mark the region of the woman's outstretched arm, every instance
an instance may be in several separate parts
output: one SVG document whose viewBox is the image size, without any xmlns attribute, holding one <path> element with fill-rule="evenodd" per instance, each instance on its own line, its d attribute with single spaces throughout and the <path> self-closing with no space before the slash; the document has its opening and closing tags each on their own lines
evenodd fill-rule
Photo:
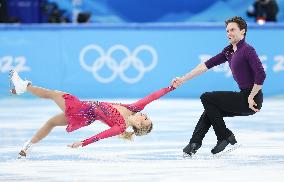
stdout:
<svg viewBox="0 0 284 182">
<path fill-rule="evenodd" d="M 168 93 L 175 89 L 175 87 L 173 86 L 168 86 L 170 87 L 163 88 L 150 94 L 134 103 L 130 104 L 120 104 L 125 107 L 126 107 L 130 110 L 134 112 L 138 112 L 144 109 L 145 106 L 153 101 L 158 99 Z"/>
<path fill-rule="evenodd" d="M 99 140 L 106 138 L 107 138 L 118 135 L 122 133 L 123 133 L 122 127 L 118 126 L 119 125 L 115 125 L 110 128 L 98 134 L 91 137 L 80 142 L 75 142 L 71 145 L 67 145 L 69 146 L 67 147 L 76 148 L 80 146 L 84 147 L 85 146 L 98 141 Z"/>
</svg>

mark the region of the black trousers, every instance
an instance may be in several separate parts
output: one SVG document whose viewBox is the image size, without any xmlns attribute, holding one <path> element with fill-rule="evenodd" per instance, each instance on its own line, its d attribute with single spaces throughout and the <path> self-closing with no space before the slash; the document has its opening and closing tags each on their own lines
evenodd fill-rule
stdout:
<svg viewBox="0 0 284 182">
<path fill-rule="evenodd" d="M 198 143 L 202 146 L 202 141 L 211 126 L 213 126 L 213 128 L 217 137 L 217 140 L 222 140 L 228 138 L 233 133 L 227 128 L 223 119 L 224 117 L 245 116 L 255 114 L 255 112 L 249 108 L 248 101 L 248 97 L 252 89 L 244 89 L 239 92 L 226 91 L 222 91 L 206 92 L 202 94 L 200 98 L 204 108 L 204 111 L 199 120 L 196 126 L 191 139 L 190 142 Z M 255 103 L 256 101 L 257 107 L 255 108 L 261 109 L 263 100 L 263 95 L 261 89 L 254 98 Z"/>
</svg>

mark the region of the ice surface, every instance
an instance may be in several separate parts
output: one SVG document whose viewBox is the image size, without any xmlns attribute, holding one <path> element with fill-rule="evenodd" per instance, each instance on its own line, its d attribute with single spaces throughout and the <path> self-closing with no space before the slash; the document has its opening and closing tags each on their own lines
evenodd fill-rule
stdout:
<svg viewBox="0 0 284 182">
<path fill-rule="evenodd" d="M 127 142 L 115 137 L 99 141 L 84 148 L 74 149 L 67 148 L 67 144 L 85 139 L 107 128 L 101 122 L 96 122 L 89 126 L 68 134 L 63 126 L 53 130 L 51 134 L 34 147 L 27 159 L 23 160 L 17 160 L 17 155 L 23 143 L 32 136 L 45 121 L 60 111 L 53 102 L 39 99 L 1 99 L 0 105 L 0 181 L 27 181 L 31 182 L 46 181 L 151 181 L 155 182 L 180 181 L 204 182 L 211 181 L 225 182 L 240 181 L 283 181 L 284 175 L 284 99 L 266 99 L 261 112 L 249 117 L 242 117 L 226 118 L 226 124 L 234 133 L 239 143 L 242 147 L 219 158 L 212 158 L 211 149 L 216 143 L 216 138 L 211 128 L 203 142 L 203 146 L 198 152 L 194 159 L 182 159 L 182 148 L 187 144 L 202 111 L 202 106 L 199 100 L 161 100 L 151 103 L 144 110 L 154 122 L 154 129 L 150 135 L 143 137 L 136 137 L 134 142 Z M 128 104 L 132 100 L 117 100 Z"/>
</svg>

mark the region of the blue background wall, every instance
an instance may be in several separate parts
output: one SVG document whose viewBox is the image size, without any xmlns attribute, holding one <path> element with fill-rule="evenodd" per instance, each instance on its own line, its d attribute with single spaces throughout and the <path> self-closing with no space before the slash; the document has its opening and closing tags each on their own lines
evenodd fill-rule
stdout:
<svg viewBox="0 0 284 182">
<path fill-rule="evenodd" d="M 0 28 L 0 93 L 2 97 L 8 96 L 8 70 L 14 68 L 19 71 L 22 76 L 31 80 L 36 85 L 70 92 L 83 98 L 98 97 L 140 97 L 160 88 L 168 86 L 172 78 L 182 75 L 187 72 L 205 59 L 218 53 L 227 45 L 226 34 L 223 24 L 217 25 L 178 25 L 173 26 L 159 25 L 141 25 L 131 24 L 126 26 L 122 25 L 77 26 L 71 25 L 54 26 L 46 25 L 41 26 L 33 25 L 28 26 L 20 25 L 9 26 L 3 25 Z M 264 90 L 266 96 L 270 96 L 284 93 L 284 47 L 282 46 L 284 34 L 284 25 L 272 25 L 258 26 L 251 23 L 247 36 L 247 42 L 255 47 L 266 68 L 267 74 Z M 203 91 L 218 90 L 237 90 L 237 85 L 233 80 L 228 67 L 224 65 L 209 71 L 205 74 L 188 82 L 167 97 L 198 97 Z M 156 60 L 157 62 L 153 68 L 145 71 L 146 67 L 150 66 Z M 140 80 L 130 80 L 140 74 L 142 75 Z M 80 63 L 80 59 L 85 62 L 85 67 Z M 106 80 L 112 75 L 112 79 Z M 99 75 L 103 80 L 98 79 Z"/>
</svg>

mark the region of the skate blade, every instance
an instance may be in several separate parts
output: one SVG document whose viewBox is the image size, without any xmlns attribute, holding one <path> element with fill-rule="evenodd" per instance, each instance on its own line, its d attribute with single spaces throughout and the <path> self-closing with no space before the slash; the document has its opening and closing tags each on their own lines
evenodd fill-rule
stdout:
<svg viewBox="0 0 284 182">
<path fill-rule="evenodd" d="M 22 156 L 20 155 L 16 158 L 22 160 L 26 159 L 26 156 Z"/>
<path fill-rule="evenodd" d="M 188 153 L 183 152 L 182 158 L 185 159 L 192 159 L 192 155 L 186 154 Z"/>
<path fill-rule="evenodd" d="M 9 72 L 9 77 L 11 78 L 14 72 L 14 70 L 12 68 Z"/>
<path fill-rule="evenodd" d="M 17 94 L 15 89 L 13 88 L 11 89 L 10 90 L 10 94 L 15 95 Z"/>
<path fill-rule="evenodd" d="M 14 72 L 14 70 L 10 70 L 9 75 L 9 91 L 10 95 L 16 95 L 17 94 L 16 91 L 15 87 L 12 81 L 12 77 Z"/>
<path fill-rule="evenodd" d="M 22 149 L 19 154 L 17 159 L 26 159 L 26 151 L 25 153 Z"/>
<path fill-rule="evenodd" d="M 10 85 L 12 85 L 12 77 L 14 73 L 14 70 L 10 70 L 9 75 Z"/>
<path fill-rule="evenodd" d="M 226 150 L 226 149 L 223 151 L 219 153 L 215 154 L 214 154 L 212 158 L 214 159 L 223 157 L 223 156 L 227 155 L 232 152 L 236 150 L 237 149 L 238 149 L 243 145 L 239 144 L 236 144 L 234 145 L 230 148 Z"/>
</svg>

